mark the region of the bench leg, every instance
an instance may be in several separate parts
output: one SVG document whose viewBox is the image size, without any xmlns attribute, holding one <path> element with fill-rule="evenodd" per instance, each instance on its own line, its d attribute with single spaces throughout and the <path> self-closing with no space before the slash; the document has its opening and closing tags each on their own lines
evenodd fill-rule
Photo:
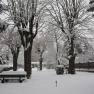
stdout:
<svg viewBox="0 0 94 94">
<path fill-rule="evenodd" d="M 3 83 L 5 82 L 4 78 L 0 81 Z"/>
<path fill-rule="evenodd" d="M 5 79 L 5 82 L 8 82 L 8 79 Z"/>
<path fill-rule="evenodd" d="M 22 83 L 22 80 L 19 80 L 20 83 Z"/>
<path fill-rule="evenodd" d="M 20 78 L 19 77 L 19 81 L 21 84 L 23 80 Z"/>
</svg>

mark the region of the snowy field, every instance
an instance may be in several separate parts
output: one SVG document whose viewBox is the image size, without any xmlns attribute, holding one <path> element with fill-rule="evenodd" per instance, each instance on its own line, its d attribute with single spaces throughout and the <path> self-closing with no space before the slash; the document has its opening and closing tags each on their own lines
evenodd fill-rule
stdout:
<svg viewBox="0 0 94 94">
<path fill-rule="evenodd" d="M 0 94 L 94 94 L 94 74 L 92 73 L 82 72 L 78 72 L 74 75 L 65 74 L 63 75 L 56 75 L 55 71 L 53 70 L 46 70 L 46 69 L 42 71 L 41 72 L 34 69 L 33 68 L 33 73 L 31 79 L 27 80 L 22 83 L 16 82 L 11 82 L 3 83 L 5 84 L 0 83 Z M 56 84 L 56 80 L 57 82 L 57 87 Z"/>
</svg>

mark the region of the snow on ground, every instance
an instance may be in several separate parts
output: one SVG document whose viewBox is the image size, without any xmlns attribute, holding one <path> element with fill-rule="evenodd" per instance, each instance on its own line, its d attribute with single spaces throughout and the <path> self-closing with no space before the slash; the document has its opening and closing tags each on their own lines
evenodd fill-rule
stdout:
<svg viewBox="0 0 94 94">
<path fill-rule="evenodd" d="M 22 83 L 17 82 L 13 82 L 3 83 L 5 84 L 0 83 L 0 94 L 94 94 L 94 74 L 92 73 L 82 72 L 78 72 L 74 75 L 65 74 L 63 75 L 56 75 L 55 70 L 49 69 L 51 70 L 46 70 L 46 69 L 42 71 L 38 71 L 37 69 L 35 70 L 34 68 L 33 73 L 31 79 L 27 80 Z M 56 85 L 56 80 L 57 82 L 57 88 Z"/>
</svg>

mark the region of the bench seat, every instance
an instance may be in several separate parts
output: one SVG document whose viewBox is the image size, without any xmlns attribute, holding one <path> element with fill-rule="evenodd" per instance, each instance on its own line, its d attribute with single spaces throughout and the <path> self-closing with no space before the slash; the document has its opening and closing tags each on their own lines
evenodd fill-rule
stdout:
<svg viewBox="0 0 94 94">
<path fill-rule="evenodd" d="M 22 71 L 6 71 L 1 73 L 0 74 L 0 78 L 2 83 L 4 83 L 6 81 L 10 80 L 14 80 L 14 79 L 19 81 L 20 82 L 21 82 L 26 79 L 26 72 Z"/>
</svg>

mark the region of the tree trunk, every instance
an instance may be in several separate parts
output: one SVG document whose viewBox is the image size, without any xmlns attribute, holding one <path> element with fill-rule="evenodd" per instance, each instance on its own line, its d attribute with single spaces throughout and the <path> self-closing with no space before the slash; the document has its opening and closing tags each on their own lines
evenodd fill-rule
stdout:
<svg viewBox="0 0 94 94">
<path fill-rule="evenodd" d="M 21 48 L 17 47 L 17 51 L 13 51 L 13 49 L 11 49 L 11 50 L 13 57 L 13 71 L 17 71 L 17 62 L 19 53 L 19 49 Z"/>
<path fill-rule="evenodd" d="M 69 62 L 69 66 L 68 73 L 71 74 L 75 74 L 75 57 L 73 55 L 71 58 L 70 56 Z"/>
<path fill-rule="evenodd" d="M 43 58 L 40 58 L 40 72 L 42 70 L 42 66 Z"/>
<path fill-rule="evenodd" d="M 69 53 L 70 56 L 69 61 L 69 66 L 68 73 L 71 74 L 75 74 L 75 60 L 74 47 L 74 38 L 71 38 L 71 42 L 70 47 L 71 45 Z"/>
<path fill-rule="evenodd" d="M 28 47 L 30 48 L 24 49 L 24 70 L 26 71 L 27 75 L 27 79 L 29 79 L 32 73 L 31 60 L 31 56 L 32 46 Z"/>
<path fill-rule="evenodd" d="M 19 54 L 15 53 L 13 55 L 13 71 L 17 71 L 17 63 L 18 55 Z"/>
</svg>

